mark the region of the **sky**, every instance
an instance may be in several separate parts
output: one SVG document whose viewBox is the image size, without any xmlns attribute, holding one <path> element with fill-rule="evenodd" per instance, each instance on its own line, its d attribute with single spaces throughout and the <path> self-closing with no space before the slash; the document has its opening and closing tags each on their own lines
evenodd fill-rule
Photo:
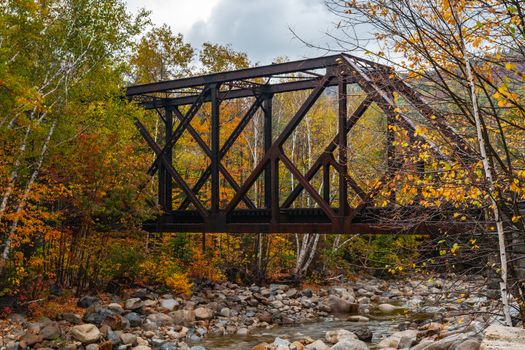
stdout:
<svg viewBox="0 0 525 350">
<path fill-rule="evenodd" d="M 332 44 L 326 33 L 334 30 L 337 20 L 333 14 L 325 7 L 323 0 L 126 0 L 131 11 L 135 12 L 142 7 L 151 11 L 151 18 L 154 24 L 159 25 L 166 23 L 171 27 L 174 33 L 182 33 L 187 41 L 197 48 L 201 46 L 203 42 L 209 42 L 223 44 L 231 44 L 233 49 L 247 53 L 252 63 L 267 64 L 273 62 L 275 58 L 285 56 L 291 59 L 320 56 L 326 52 L 309 47 L 293 36 L 292 30 L 300 37 L 306 41 L 322 47 Z"/>
</svg>

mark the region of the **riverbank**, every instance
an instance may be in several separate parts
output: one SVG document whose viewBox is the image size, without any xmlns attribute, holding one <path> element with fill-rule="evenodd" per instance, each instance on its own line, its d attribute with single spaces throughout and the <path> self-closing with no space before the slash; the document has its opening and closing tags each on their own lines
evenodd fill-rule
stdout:
<svg viewBox="0 0 525 350">
<path fill-rule="evenodd" d="M 0 349 L 12 350 L 32 348 L 39 349 L 110 349 L 161 350 L 184 349 L 202 350 L 223 349 L 300 349 L 299 343 L 309 350 L 327 349 L 344 339 L 371 348 L 406 348 L 427 349 L 422 344 L 436 343 L 455 335 L 454 346 L 458 340 L 481 342 L 486 326 L 499 323 L 497 295 L 482 276 L 442 276 L 428 276 L 387 281 L 369 277 L 318 288 L 298 288 L 276 284 L 260 287 L 256 286 L 242 287 L 231 283 L 211 284 L 197 288 L 191 298 L 186 299 L 144 288 L 132 290 L 123 295 L 84 296 L 78 300 L 76 312 L 65 311 L 48 318 L 32 319 L 20 314 L 13 314 L 3 321 L 0 339 Z M 335 336 L 328 336 L 328 332 L 340 332 Z M 315 340 L 320 348 L 315 347 Z"/>
</svg>

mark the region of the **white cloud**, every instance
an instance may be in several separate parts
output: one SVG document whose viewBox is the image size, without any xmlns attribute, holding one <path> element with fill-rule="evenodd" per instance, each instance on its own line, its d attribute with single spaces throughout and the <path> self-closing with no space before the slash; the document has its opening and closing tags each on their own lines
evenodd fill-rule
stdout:
<svg viewBox="0 0 525 350">
<path fill-rule="evenodd" d="M 324 46 L 328 40 L 325 33 L 334 28 L 334 17 L 325 6 L 323 0 L 138 0 L 127 0 L 131 10 L 135 10 L 142 7 L 152 11 L 152 20 L 157 24 L 167 23 L 171 26 L 174 32 L 181 32 L 192 45 L 198 48 L 204 42 L 231 44 L 235 50 L 246 52 L 251 60 L 263 64 L 271 63 L 273 59 L 279 56 L 287 56 L 292 59 L 322 55 L 322 51 L 307 48 L 305 44 L 294 38 L 290 28 L 299 36 L 308 42 Z"/>
<path fill-rule="evenodd" d="M 176 32 L 187 33 L 195 22 L 209 19 L 213 8 L 220 0 L 126 0 L 129 9 L 135 12 L 141 8 L 151 11 L 151 18 L 156 25 L 167 24 Z"/>
</svg>

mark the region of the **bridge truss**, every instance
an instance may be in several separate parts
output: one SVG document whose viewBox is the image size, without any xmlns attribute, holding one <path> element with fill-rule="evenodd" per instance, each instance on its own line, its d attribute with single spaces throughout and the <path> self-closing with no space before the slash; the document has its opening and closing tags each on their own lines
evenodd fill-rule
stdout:
<svg viewBox="0 0 525 350">
<path fill-rule="evenodd" d="M 440 116 L 433 111 L 414 90 L 397 77 L 394 71 L 389 67 L 346 54 L 322 57 L 128 87 L 127 96 L 145 108 L 157 110 L 164 126 L 164 142 L 160 145 L 142 123 L 136 119 L 136 127 L 157 157 L 147 173 L 152 176 L 158 173 L 158 202 L 163 212 L 156 219 L 143 224 L 146 230 L 154 232 L 306 233 L 431 233 L 464 230 L 473 222 L 481 219 L 481 211 L 472 211 L 469 222 L 453 220 L 441 211 L 431 215 L 421 216 L 428 210 L 416 205 L 400 209 L 394 203 L 383 207 L 372 204 L 381 189 L 377 186 L 365 192 L 350 175 L 346 149 L 349 133 L 373 103 L 380 107 L 389 125 L 395 125 L 407 130 L 413 142 L 427 143 L 435 156 L 446 158 L 437 145 L 415 133 L 416 127 L 412 119 L 397 110 L 394 94 L 400 94 L 437 130 L 449 140 L 457 152 L 469 153 L 469 147 Z M 283 150 L 283 146 L 314 104 L 327 89 L 336 90 L 338 104 L 337 133 L 307 172 L 302 172 Z M 247 178 L 240 183 L 221 162 L 259 109 L 262 111 L 264 153 Z M 199 179 L 191 187 L 174 165 L 174 146 L 184 133 L 189 133 L 209 159 L 209 164 L 202 171 Z M 296 91 L 309 91 L 309 95 L 280 132 L 276 135 L 272 110 L 274 96 Z M 249 98 L 255 99 L 231 134 L 221 141 L 221 101 Z M 209 103 L 211 122 L 209 145 L 190 123 L 205 105 Z M 394 137 L 389 132 L 387 139 L 388 166 L 379 183 L 386 183 L 399 168 L 395 161 Z M 347 103 L 348 85 L 357 84 L 367 96 L 349 116 Z M 284 197 L 279 189 L 281 165 L 294 176 L 298 184 Z M 263 204 L 257 207 L 248 195 L 257 178 L 262 178 Z M 297 208 L 292 204 L 305 190 L 315 204 L 308 208 Z M 235 193 L 226 204 L 221 196 L 221 181 L 227 182 Z M 330 195 L 330 170 L 337 175 L 337 202 Z M 311 182 L 317 173 L 322 174 L 322 190 L 314 188 Z M 174 206 L 173 192 L 175 186 L 186 196 Z M 350 205 L 347 199 L 350 190 L 361 198 L 358 204 Z M 202 188 L 209 188 L 209 200 L 202 201 Z M 292 74 L 301 79 L 281 79 Z"/>
</svg>

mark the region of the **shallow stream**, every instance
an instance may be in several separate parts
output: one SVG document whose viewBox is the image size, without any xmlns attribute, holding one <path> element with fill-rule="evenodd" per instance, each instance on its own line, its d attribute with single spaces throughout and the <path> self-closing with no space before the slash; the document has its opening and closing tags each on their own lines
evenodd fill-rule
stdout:
<svg viewBox="0 0 525 350">
<path fill-rule="evenodd" d="M 254 346 L 262 342 L 272 343 L 277 336 L 292 341 L 308 337 L 315 339 L 324 339 L 327 331 L 340 329 L 353 330 L 366 327 L 372 332 L 373 338 L 369 344 L 371 349 L 383 338 L 388 336 L 395 332 L 400 330 L 399 326 L 414 320 L 430 319 L 431 315 L 420 314 L 407 316 L 402 314 L 397 315 L 382 316 L 376 315 L 371 317 L 369 322 L 363 323 L 350 322 L 345 320 L 335 319 L 331 319 L 298 325 L 282 326 L 278 326 L 268 329 L 255 329 L 248 336 L 230 335 L 224 336 L 208 337 L 203 341 L 191 345 L 202 345 L 208 350 L 249 350 Z"/>
</svg>

